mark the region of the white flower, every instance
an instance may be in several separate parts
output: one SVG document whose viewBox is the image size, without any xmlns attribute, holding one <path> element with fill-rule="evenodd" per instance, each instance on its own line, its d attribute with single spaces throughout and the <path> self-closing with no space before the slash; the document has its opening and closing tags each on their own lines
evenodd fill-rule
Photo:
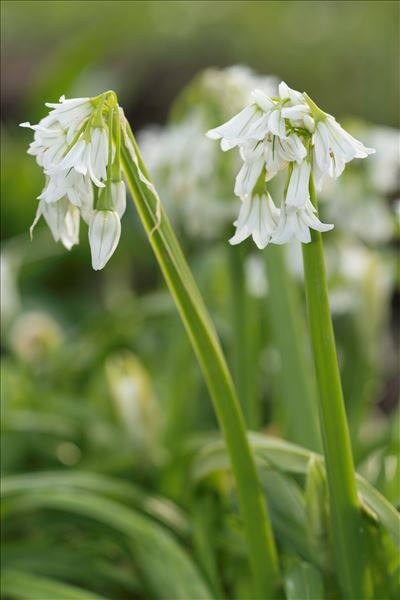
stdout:
<svg viewBox="0 0 400 600">
<path fill-rule="evenodd" d="M 120 218 L 125 211 L 126 201 L 125 185 L 120 179 L 120 147 L 117 152 L 107 124 L 109 119 L 114 116 L 109 111 L 120 110 L 116 104 L 114 92 L 108 92 L 93 99 L 85 98 L 70 99 L 60 98 L 60 103 L 46 104 L 53 110 L 36 125 L 21 122 L 21 126 L 31 128 L 34 132 L 34 140 L 30 145 L 28 153 L 36 157 L 36 161 L 43 169 L 46 179 L 44 188 L 38 197 L 39 203 L 31 232 L 42 215 L 45 219 L 55 240 L 61 241 L 67 249 L 78 243 L 80 218 L 89 224 L 89 236 L 94 268 L 99 269 L 103 267 L 114 251 L 120 236 Z M 96 187 L 108 192 L 103 197 L 98 190 L 95 196 Z M 97 208 L 102 210 L 94 210 L 94 201 L 96 197 Z"/>
<path fill-rule="evenodd" d="M 62 127 L 74 131 L 83 121 L 89 117 L 93 110 L 93 106 L 89 98 L 65 99 L 65 96 L 61 96 L 59 103 L 46 103 L 46 106 L 53 109 L 49 114 L 49 116 L 55 118 L 60 123 Z"/>
<path fill-rule="evenodd" d="M 258 142 L 249 142 L 240 147 L 240 153 L 244 163 L 236 178 L 234 191 L 235 195 L 242 197 L 251 194 L 263 169 L 265 161 L 263 154 L 264 150 L 262 143 Z"/>
<path fill-rule="evenodd" d="M 269 194 L 249 196 L 244 198 L 237 221 L 235 221 L 236 232 L 234 236 L 229 240 L 230 244 L 235 245 L 240 243 L 251 235 L 259 250 L 265 248 L 271 239 L 271 236 L 277 225 L 279 217 L 279 211 L 274 204 Z"/>
<path fill-rule="evenodd" d="M 68 147 L 67 137 L 65 131 L 61 128 L 59 123 L 55 121 L 52 117 L 45 117 L 36 125 L 32 125 L 28 122 L 19 125 L 34 130 L 34 141 L 29 145 L 28 154 L 35 156 L 38 165 L 45 169 L 51 166 L 59 163 L 62 159 Z"/>
<path fill-rule="evenodd" d="M 207 132 L 207 137 L 214 140 L 221 139 L 221 148 L 223 151 L 227 151 L 245 140 L 250 139 L 249 132 L 251 126 L 259 121 L 263 114 L 259 107 L 255 104 L 248 106 L 224 124 Z"/>
<path fill-rule="evenodd" d="M 283 244 L 290 241 L 294 238 L 303 243 L 309 243 L 311 240 L 310 228 L 322 232 L 331 230 L 334 226 L 330 224 L 325 224 L 320 221 L 316 214 L 316 210 L 309 199 L 303 207 L 287 207 L 283 202 L 281 207 L 279 224 L 272 237 L 271 242 L 277 244 Z"/>
<path fill-rule="evenodd" d="M 57 201 L 67 195 L 72 204 L 80 207 L 82 203 L 82 198 L 88 196 L 93 199 L 93 189 L 89 176 L 84 176 L 72 169 L 66 173 L 62 173 L 49 176 L 48 175 L 45 187 L 38 197 L 39 200 L 43 200 L 49 203 Z"/>
<path fill-rule="evenodd" d="M 89 226 L 89 240 L 92 258 L 92 266 L 94 270 L 98 270 L 102 269 L 111 257 L 117 246 L 120 238 L 121 230 L 121 225 L 119 216 L 116 210 L 95 210 Z"/>
<path fill-rule="evenodd" d="M 56 242 L 61 241 L 67 250 L 71 250 L 72 246 L 79 243 L 79 228 L 80 220 L 79 209 L 72 205 L 65 197 L 55 202 L 49 203 L 42 200 L 39 203 L 35 219 L 30 229 L 31 236 L 34 228 L 41 216 L 43 216 L 46 222 L 49 227 L 53 237 Z"/>
<path fill-rule="evenodd" d="M 317 181 L 321 179 L 322 175 L 327 174 L 333 178 L 339 177 L 344 170 L 345 164 L 356 158 L 366 158 L 369 154 L 376 153 L 374 149 L 365 147 L 361 142 L 352 136 L 342 128 L 332 116 L 326 114 L 325 118 L 321 118 L 316 125 L 312 140 L 314 148 L 314 161 L 317 168 Z"/>
<path fill-rule="evenodd" d="M 72 168 L 83 175 L 88 174 L 97 187 L 106 187 L 101 179 L 105 180 L 107 176 L 106 171 L 108 160 L 108 135 L 105 129 L 97 127 L 92 130 L 90 142 L 86 139 L 81 139 L 76 142 L 58 165 L 47 170 L 48 175 L 55 174 L 63 171 L 67 171 Z"/>
<path fill-rule="evenodd" d="M 310 113 L 310 109 L 301 93 L 291 89 L 282 81 L 279 86 L 279 91 L 280 101 L 275 101 L 270 98 L 260 90 L 254 90 L 252 94 L 256 102 L 265 112 L 264 116 L 250 127 L 248 135 L 258 140 L 264 139 L 266 135 L 270 133 L 278 137 L 283 140 L 287 139 L 286 123 L 285 119 L 287 119 L 293 124 L 302 124 L 302 118 Z"/>
<path fill-rule="evenodd" d="M 293 167 L 285 199 L 286 206 L 291 207 L 296 207 L 298 208 L 304 206 L 310 197 L 309 190 L 309 186 L 311 167 L 310 163 L 305 159 L 300 164 L 296 163 L 293 163 Z"/>
<path fill-rule="evenodd" d="M 264 142 L 265 164 L 267 173 L 266 182 L 273 178 L 276 174 L 278 172 L 287 166 L 289 162 L 295 161 L 301 164 L 307 153 L 306 149 L 298 136 L 294 134 L 291 134 L 284 140 L 276 136 L 270 136 Z"/>
</svg>

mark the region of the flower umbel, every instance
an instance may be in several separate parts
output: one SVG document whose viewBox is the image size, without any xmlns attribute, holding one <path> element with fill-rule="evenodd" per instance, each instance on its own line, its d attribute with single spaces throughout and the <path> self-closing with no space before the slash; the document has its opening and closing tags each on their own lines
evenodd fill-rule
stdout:
<svg viewBox="0 0 400 600">
<path fill-rule="evenodd" d="M 118 243 L 121 229 L 120 220 L 125 211 L 126 201 L 125 183 L 121 180 L 119 121 L 119 106 L 114 92 L 107 92 L 95 98 L 60 99 L 59 103 L 46 103 L 53 110 L 36 125 L 22 122 L 21 126 L 31 128 L 34 132 L 34 141 L 29 145 L 28 153 L 36 157 L 37 164 L 43 168 L 46 179 L 45 185 L 38 198 L 39 204 L 31 232 L 41 216 L 46 220 L 55 241 L 61 241 L 68 250 L 74 245 L 79 243 L 79 229 L 80 217 L 89 225 L 89 241 L 91 249 L 93 269 L 102 269 L 111 257 Z"/>
<path fill-rule="evenodd" d="M 279 97 L 273 99 L 258 89 L 252 92 L 254 102 L 224 124 L 207 132 L 208 138 L 221 140 L 221 149 L 225 151 L 237 146 L 244 164 L 236 177 L 234 192 L 243 202 L 236 225 L 237 230 L 230 243 L 238 243 L 251 235 L 259 248 L 265 247 L 268 242 L 282 244 L 295 238 L 305 244 L 311 241 L 310 229 L 326 232 L 334 227 L 330 224 L 324 224 L 318 219 L 317 212 L 310 200 L 309 185 L 312 176 L 319 187 L 324 176 L 335 178 L 340 176 L 347 162 L 355 158 L 365 158 L 376 150 L 366 147 L 342 128 L 333 117 L 319 109 L 306 93 L 301 93 L 288 87 L 286 83 L 279 84 Z M 288 168 L 287 182 L 280 209 L 276 207 L 268 193 L 266 185 L 278 172 Z M 268 215 L 267 222 L 262 215 Z"/>
</svg>

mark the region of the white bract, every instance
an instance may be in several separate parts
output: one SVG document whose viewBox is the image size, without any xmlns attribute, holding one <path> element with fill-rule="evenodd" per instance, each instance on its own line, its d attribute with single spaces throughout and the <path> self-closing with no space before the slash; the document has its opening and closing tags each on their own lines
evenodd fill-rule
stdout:
<svg viewBox="0 0 400 600">
<path fill-rule="evenodd" d="M 295 238 L 306 244 L 311 241 L 310 229 L 322 232 L 332 229 L 334 225 L 322 223 L 318 218 L 317 212 L 310 199 L 310 186 L 313 178 L 319 187 L 324 176 L 338 178 L 347 163 L 355 158 L 364 158 L 376 151 L 366 147 L 343 129 L 332 116 L 319 109 L 307 94 L 295 91 L 282 82 L 279 86 L 279 97 L 271 97 L 257 89 L 252 92 L 253 102 L 224 124 L 207 132 L 208 138 L 221 140 L 221 147 L 224 152 L 238 146 L 243 164 L 236 178 L 234 192 L 243 202 L 236 224 L 236 232 L 230 243 L 239 243 L 251 235 L 259 248 L 265 247 L 269 241 L 280 245 Z M 265 186 L 278 172 L 288 168 L 284 196 L 279 209 L 273 203 Z"/>
<path fill-rule="evenodd" d="M 38 198 L 39 204 L 31 232 L 41 216 L 46 220 L 55 241 L 61 241 L 68 250 L 74 245 L 79 243 L 79 231 L 80 217 L 89 225 L 89 240 L 92 252 L 93 268 L 102 269 L 113 253 L 120 237 L 120 219 L 124 213 L 126 205 L 126 194 L 125 185 L 121 178 L 119 136 L 115 136 L 118 141 L 116 146 L 113 137 L 119 127 L 119 109 L 114 92 L 108 92 L 95 98 L 60 99 L 59 103 L 46 103 L 53 110 L 36 125 L 22 122 L 21 126 L 31 128 L 34 132 L 34 141 L 29 145 L 28 153 L 36 157 L 37 164 L 43 168 L 46 179 L 44 188 Z"/>
</svg>

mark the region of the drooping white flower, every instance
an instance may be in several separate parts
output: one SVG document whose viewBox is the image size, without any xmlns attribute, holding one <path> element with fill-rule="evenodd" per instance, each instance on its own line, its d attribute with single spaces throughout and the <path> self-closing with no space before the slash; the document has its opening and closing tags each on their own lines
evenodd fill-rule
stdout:
<svg viewBox="0 0 400 600">
<path fill-rule="evenodd" d="M 234 191 L 235 195 L 242 197 L 251 194 L 261 174 L 265 161 L 263 154 L 264 149 L 262 144 L 259 142 L 249 142 L 240 147 L 240 153 L 244 163 L 236 178 Z"/>
<path fill-rule="evenodd" d="M 313 170 L 318 187 L 320 186 L 323 176 L 328 175 L 332 178 L 338 178 L 342 173 L 346 164 L 355 158 L 365 158 L 369 155 L 375 153 L 375 149 L 366 147 L 358 140 L 345 131 L 332 115 L 324 112 L 305 94 L 306 101 L 310 108 L 315 126 L 308 129 L 313 132 L 312 138 L 313 154 Z"/>
<path fill-rule="evenodd" d="M 44 188 L 38 197 L 39 204 L 31 232 L 42 215 L 45 219 L 55 240 L 61 241 L 67 249 L 78 243 L 80 216 L 89 226 L 89 235 L 92 251 L 93 264 L 97 270 L 102 268 L 114 251 L 120 236 L 120 218 L 125 211 L 126 199 L 125 185 L 120 179 L 120 149 L 114 146 L 119 143 L 113 139 L 108 125 L 120 111 L 114 92 L 108 92 L 93 99 L 83 98 L 66 100 L 63 96 L 57 104 L 46 104 L 53 110 L 36 125 L 22 122 L 21 126 L 31 128 L 34 132 L 34 140 L 30 145 L 28 153 L 36 157 L 37 163 L 43 168 L 46 179 Z M 100 190 L 106 190 L 107 194 L 101 195 Z M 95 197 L 98 211 L 94 206 Z M 102 188 L 95 193 L 96 188 Z"/>
<path fill-rule="evenodd" d="M 310 199 L 309 186 L 311 166 L 308 160 L 304 159 L 300 164 L 294 162 L 285 199 L 286 207 L 296 207 L 298 208 L 304 206 L 309 199 Z"/>
<path fill-rule="evenodd" d="M 310 200 L 310 185 L 312 180 L 319 184 L 325 174 L 335 179 L 341 174 L 346 164 L 354 158 L 364 158 L 375 151 L 365 146 L 345 131 L 332 116 L 320 110 L 307 94 L 292 89 L 283 81 L 279 86 L 279 97 L 270 97 L 257 89 L 252 92 L 254 102 L 227 123 L 208 133 L 214 139 L 221 138 L 225 150 L 238 145 L 243 163 L 235 182 L 235 194 L 241 197 L 243 204 L 237 224 L 237 231 L 234 237 L 235 243 L 247 237 L 252 230 L 251 216 L 254 206 L 259 206 L 259 196 L 252 198 L 254 187 L 262 184 L 261 175 L 268 182 L 280 171 L 288 167 L 288 178 L 276 231 L 272 231 L 272 243 L 282 244 L 294 237 L 307 244 L 311 239 L 310 229 L 325 231 L 332 229 L 333 225 L 320 223 L 317 212 Z M 246 114 L 251 116 L 242 128 L 236 127 Z"/>
<path fill-rule="evenodd" d="M 294 134 L 290 134 L 286 139 L 282 139 L 277 136 L 269 136 L 264 142 L 265 165 L 267 174 L 266 181 L 271 180 L 276 174 L 278 172 L 286 167 L 290 162 L 295 161 L 301 164 L 307 153 L 306 149 L 298 136 Z"/>
<path fill-rule="evenodd" d="M 287 207 L 283 201 L 280 212 L 280 218 L 279 223 L 272 237 L 271 242 L 277 244 L 283 244 L 295 239 L 303 243 L 309 243 L 311 240 L 310 228 L 321 232 L 325 232 L 333 229 L 334 225 L 330 224 L 324 224 L 317 218 L 316 210 L 309 199 L 302 207 Z"/>
<path fill-rule="evenodd" d="M 248 196 L 244 198 L 238 217 L 234 224 L 236 228 L 235 235 L 229 240 L 230 244 L 235 245 L 240 243 L 251 235 L 259 250 L 265 248 L 269 242 L 279 220 L 279 210 L 274 204 L 269 194 L 257 195 L 252 196 Z"/>
<path fill-rule="evenodd" d="M 68 195 L 69 201 L 76 206 L 80 207 L 82 203 L 82 198 L 89 197 L 93 199 L 93 188 L 89 177 L 81 174 L 72 169 L 70 169 L 66 174 L 63 172 L 59 174 L 52 175 L 47 177 L 46 185 L 38 197 L 39 200 L 43 200 L 49 203 L 57 201 L 63 197 Z"/>
<path fill-rule="evenodd" d="M 68 129 L 75 130 L 79 124 L 89 117 L 93 109 L 93 105 L 90 99 L 88 98 L 65 99 L 65 96 L 61 96 L 59 103 L 46 103 L 46 106 L 53 109 L 49 114 L 49 116 L 55 118 L 60 123 L 63 128 Z"/>
<path fill-rule="evenodd" d="M 286 140 L 288 136 L 286 125 L 286 118 L 293 124 L 300 124 L 304 116 L 310 114 L 310 109 L 305 100 L 304 96 L 300 93 L 288 87 L 285 82 L 281 82 L 278 88 L 280 99 L 275 101 L 259 90 L 254 90 L 252 94 L 257 104 L 263 109 L 264 113 L 263 117 L 256 122 L 252 124 L 248 132 L 249 137 L 259 140 L 264 139 L 266 135 L 272 134 L 282 140 Z"/>
<path fill-rule="evenodd" d="M 365 158 L 370 154 L 375 153 L 374 149 L 365 147 L 361 142 L 352 136 L 342 128 L 332 116 L 326 114 L 326 119 L 322 119 L 317 123 L 315 133 L 313 134 L 314 154 L 317 165 L 323 173 L 328 173 L 331 177 L 336 178 L 342 174 L 345 164 L 356 158 Z"/>
<path fill-rule="evenodd" d="M 79 230 L 80 218 L 79 209 L 70 203 L 66 197 L 54 202 L 48 203 L 43 200 L 40 200 L 35 218 L 30 230 L 32 236 L 33 229 L 42 215 L 51 231 L 53 237 L 56 242 L 61 241 L 66 249 L 69 250 L 75 245 L 79 243 Z"/>
<path fill-rule="evenodd" d="M 224 124 L 208 131 L 206 135 L 211 139 L 216 140 L 221 139 L 221 150 L 226 151 L 251 138 L 249 135 L 249 131 L 252 125 L 256 123 L 262 118 L 263 114 L 259 107 L 255 104 L 248 106 Z"/>
<path fill-rule="evenodd" d="M 68 147 L 66 132 L 61 128 L 60 124 L 51 117 L 45 117 L 36 125 L 31 125 L 29 122 L 21 123 L 20 126 L 29 128 L 34 131 L 34 141 L 29 145 L 28 154 L 35 156 L 38 165 L 46 169 L 53 165 L 58 164 L 62 159 Z"/>
<path fill-rule="evenodd" d="M 93 182 L 98 187 L 106 187 L 102 180 L 106 180 L 106 170 L 108 159 L 108 136 L 106 130 L 102 128 L 97 127 L 93 129 L 90 141 L 81 138 L 68 152 L 60 163 L 55 167 L 48 169 L 48 174 L 54 174 L 66 171 L 72 168 L 83 175 L 88 174 Z"/>
<path fill-rule="evenodd" d="M 120 218 L 116 210 L 95 210 L 89 226 L 89 241 L 91 250 L 92 262 L 92 266 L 94 270 L 99 270 L 103 268 L 113 254 L 119 242 L 121 231 L 121 227 Z"/>
</svg>

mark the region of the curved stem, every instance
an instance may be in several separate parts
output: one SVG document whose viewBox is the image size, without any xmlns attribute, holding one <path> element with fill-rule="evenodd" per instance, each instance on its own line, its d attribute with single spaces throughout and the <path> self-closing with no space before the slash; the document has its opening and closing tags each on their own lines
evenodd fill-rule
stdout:
<svg viewBox="0 0 400 600">
<path fill-rule="evenodd" d="M 340 584 L 345 598 L 362 600 L 371 596 L 367 566 L 367 559 L 359 503 L 357 495 L 351 444 L 346 416 L 332 322 L 330 312 L 321 233 L 312 230 L 310 244 L 302 244 L 305 285 L 309 323 L 319 395 L 319 408 L 329 492 L 331 521 L 335 560 Z M 313 204 L 317 209 L 317 201 L 312 176 L 310 180 L 310 193 Z"/>
<path fill-rule="evenodd" d="M 254 460 L 250 447 L 243 418 L 228 368 L 212 323 L 178 242 L 149 179 L 133 136 L 128 124 L 124 124 L 122 140 L 122 166 L 137 209 L 162 272 L 179 312 L 197 357 L 213 401 L 218 420 L 225 438 L 237 487 L 237 491 L 246 535 L 250 563 L 254 581 L 254 597 L 261 600 L 274 599 L 279 577 L 277 555 L 271 527 Z"/>
</svg>

